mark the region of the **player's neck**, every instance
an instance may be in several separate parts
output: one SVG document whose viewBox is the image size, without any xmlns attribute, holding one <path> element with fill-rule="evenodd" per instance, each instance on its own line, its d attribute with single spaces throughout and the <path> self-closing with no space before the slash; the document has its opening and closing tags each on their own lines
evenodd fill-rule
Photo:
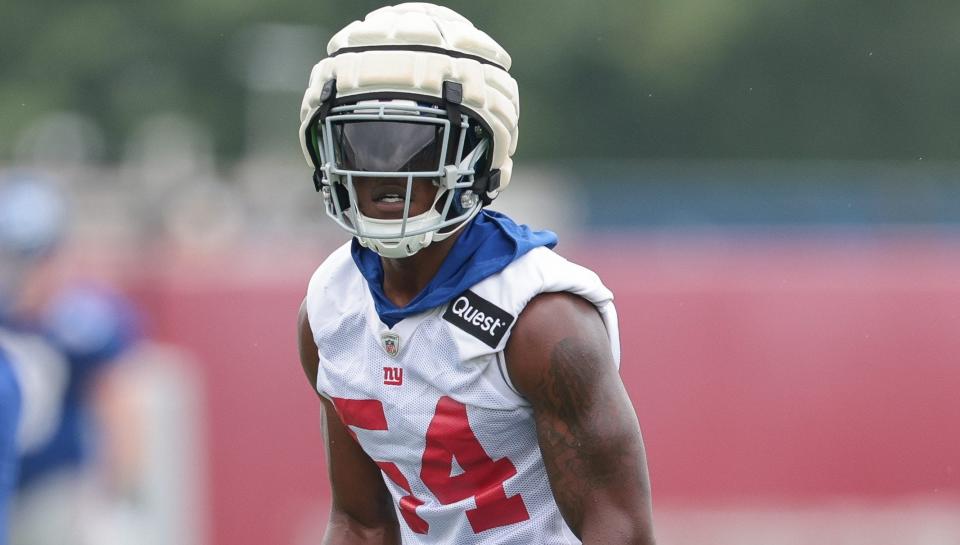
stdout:
<svg viewBox="0 0 960 545">
<path fill-rule="evenodd" d="M 383 287 L 385 295 L 396 305 L 401 308 L 409 304 L 412 299 L 423 290 L 436 274 L 454 244 L 459 237 L 460 231 L 445 240 L 431 244 L 410 257 L 399 259 L 381 258 L 384 273 L 383 280 Z"/>
</svg>

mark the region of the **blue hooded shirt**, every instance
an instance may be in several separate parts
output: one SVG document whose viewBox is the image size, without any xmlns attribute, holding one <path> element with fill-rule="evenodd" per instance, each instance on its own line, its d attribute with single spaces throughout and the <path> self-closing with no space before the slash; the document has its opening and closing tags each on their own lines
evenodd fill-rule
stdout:
<svg viewBox="0 0 960 545">
<path fill-rule="evenodd" d="M 475 284 L 502 270 L 511 263 L 533 249 L 542 246 L 553 248 L 558 242 L 557 236 L 551 231 L 535 231 L 524 225 L 520 225 L 501 213 L 483 209 L 466 227 L 451 249 L 434 277 L 421 292 L 404 307 L 398 307 L 388 299 L 383 289 L 383 269 L 380 256 L 371 250 L 364 248 L 354 238 L 351 249 L 353 259 L 368 285 L 381 321 L 391 328 L 405 318 L 447 303 Z"/>
</svg>

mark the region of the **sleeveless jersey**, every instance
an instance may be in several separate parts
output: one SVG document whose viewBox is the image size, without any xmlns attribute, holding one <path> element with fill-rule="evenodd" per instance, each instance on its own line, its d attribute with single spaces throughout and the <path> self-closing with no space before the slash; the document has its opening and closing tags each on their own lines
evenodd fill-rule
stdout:
<svg viewBox="0 0 960 545">
<path fill-rule="evenodd" d="M 545 292 L 572 292 L 597 306 L 606 325 L 615 362 L 620 360 L 617 321 L 611 294 L 593 272 L 570 262 L 546 248 L 536 248 L 442 306 L 411 316 L 388 328 L 379 320 L 368 286 L 353 261 L 348 243 L 333 253 L 315 272 L 307 289 L 306 309 L 320 358 L 316 390 L 333 403 L 342 421 L 370 458 L 376 462 L 393 497 L 404 544 L 567 545 L 580 543 L 564 522 L 553 497 L 539 448 L 531 406 L 511 385 L 502 353 L 517 317 L 533 296 Z"/>
</svg>

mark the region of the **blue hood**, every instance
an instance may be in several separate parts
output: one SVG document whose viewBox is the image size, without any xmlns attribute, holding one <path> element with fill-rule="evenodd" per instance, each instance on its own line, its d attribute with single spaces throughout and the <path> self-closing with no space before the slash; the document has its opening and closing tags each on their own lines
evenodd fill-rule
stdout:
<svg viewBox="0 0 960 545">
<path fill-rule="evenodd" d="M 383 269 L 380 256 L 371 250 L 364 248 L 354 238 L 351 250 L 354 261 L 367 282 L 379 317 L 386 326 L 392 327 L 405 318 L 445 304 L 480 281 L 503 270 L 508 265 L 534 248 L 545 246 L 552 249 L 558 242 L 557 236 L 551 231 L 534 231 L 525 225 L 520 225 L 501 213 L 484 209 L 464 230 L 441 265 L 437 273 L 424 289 L 405 307 L 397 307 L 386 296 L 383 290 Z"/>
</svg>

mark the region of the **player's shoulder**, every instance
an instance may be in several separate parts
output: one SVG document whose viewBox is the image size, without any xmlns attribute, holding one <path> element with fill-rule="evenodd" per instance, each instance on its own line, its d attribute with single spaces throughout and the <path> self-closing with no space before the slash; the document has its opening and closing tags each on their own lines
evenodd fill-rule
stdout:
<svg viewBox="0 0 960 545">
<path fill-rule="evenodd" d="M 558 321 L 563 322 L 581 315 L 597 316 L 594 306 L 599 305 L 612 298 L 612 294 L 606 289 L 595 272 L 568 259 L 548 247 L 538 247 L 518 259 L 505 270 L 508 284 L 523 278 L 536 278 L 536 288 L 530 291 L 523 306 L 519 311 L 515 330 L 525 333 L 553 330 Z"/>
<path fill-rule="evenodd" d="M 517 258 L 498 272 L 474 284 L 469 291 L 481 298 L 501 308 L 509 314 L 515 316 L 529 298 L 541 291 L 546 277 L 550 274 L 551 264 L 555 264 L 560 257 L 549 249 L 544 247 L 538 247 Z"/>
<path fill-rule="evenodd" d="M 569 274 L 586 274 L 596 276 L 591 270 L 564 257 L 552 249 L 545 246 L 541 246 L 530 250 L 515 260 L 503 270 L 503 274 L 510 275 L 528 275 L 532 273 L 539 277 L 544 278 Z"/>
<path fill-rule="evenodd" d="M 336 249 L 318 266 L 309 280 L 303 305 L 303 309 L 310 322 L 315 324 L 327 317 L 341 315 L 347 311 L 345 306 L 353 304 L 361 298 L 350 297 L 354 290 L 362 288 L 363 279 L 353 260 L 351 252 L 351 243 L 347 242 Z"/>
<path fill-rule="evenodd" d="M 542 292 L 555 292 L 568 291 L 579 294 L 595 302 L 612 299 L 612 294 L 606 289 L 598 275 L 590 269 L 567 259 L 550 248 L 540 247 L 531 250 L 511 263 L 495 278 L 490 282 L 504 286 L 521 286 L 530 291 L 532 296 Z"/>
</svg>

